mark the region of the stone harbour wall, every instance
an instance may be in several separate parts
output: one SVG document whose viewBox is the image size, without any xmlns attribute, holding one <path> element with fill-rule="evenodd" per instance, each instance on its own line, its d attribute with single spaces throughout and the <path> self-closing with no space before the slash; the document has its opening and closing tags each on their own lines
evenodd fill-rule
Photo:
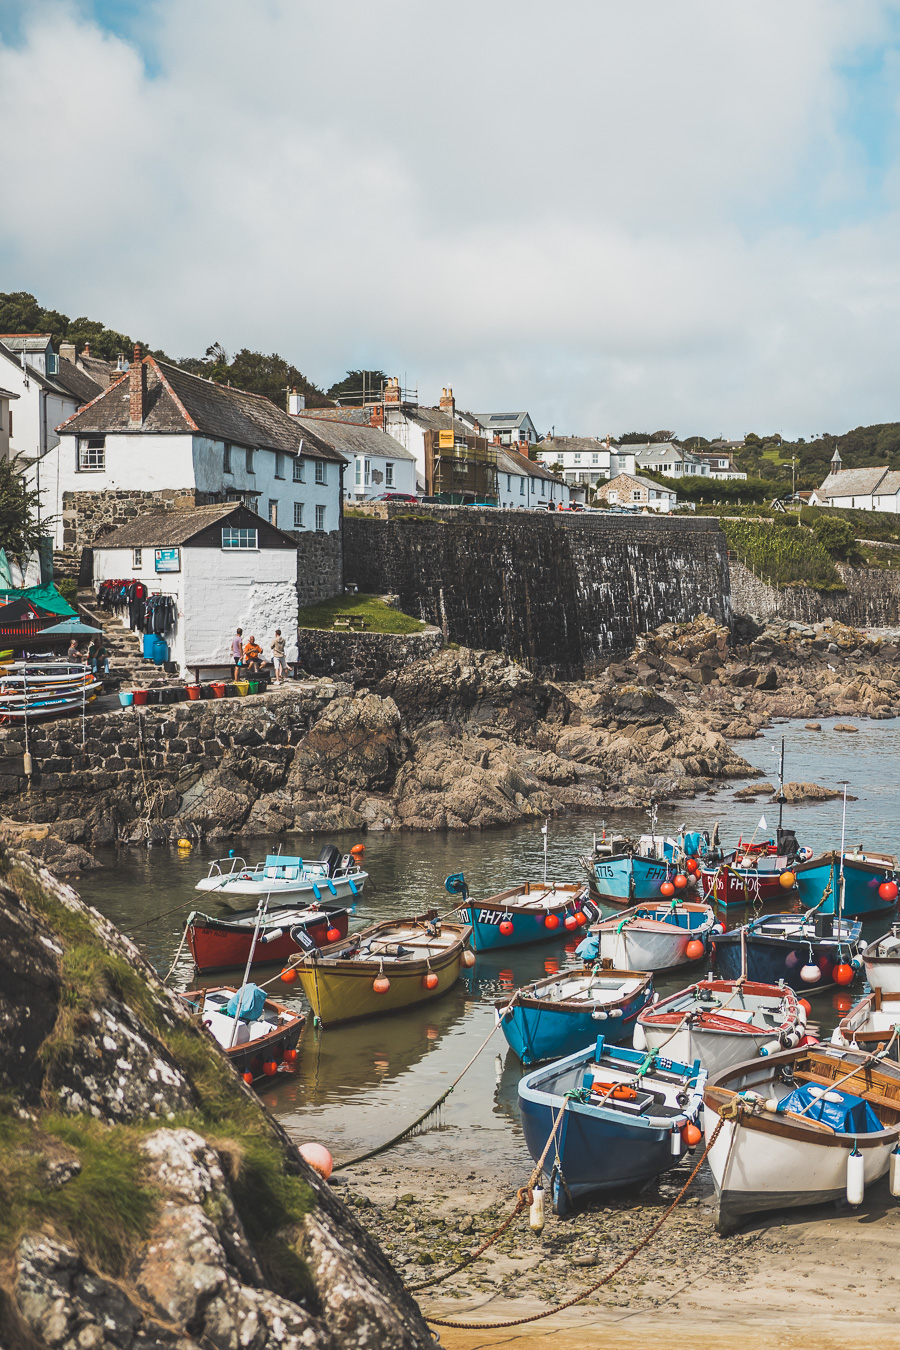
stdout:
<svg viewBox="0 0 900 1350">
<path fill-rule="evenodd" d="M 378 683 L 390 671 L 399 669 L 414 661 L 430 657 L 442 648 L 444 640 L 439 630 L 433 629 L 414 634 L 387 634 L 332 631 L 300 628 L 298 632 L 299 664 L 303 670 L 313 675 L 340 675 L 357 685 Z"/>
<path fill-rule="evenodd" d="M 342 531 L 338 530 L 328 533 L 309 530 L 305 531 L 290 532 L 297 543 L 297 588 L 299 607 L 312 605 L 342 593 L 344 586 L 344 557 Z"/>
<path fill-rule="evenodd" d="M 197 494 L 193 488 L 151 490 L 119 490 L 63 492 L 63 549 L 78 551 L 92 546 L 98 539 L 125 524 L 138 515 L 149 511 L 174 510 L 196 506 Z"/>
<path fill-rule="evenodd" d="M 780 590 L 757 578 L 744 564 L 732 559 L 729 563 L 733 612 L 749 615 L 763 622 L 776 618 L 809 623 L 820 622 L 827 618 L 855 627 L 900 628 L 900 571 L 874 568 L 858 569 L 838 564 L 838 570 L 846 587 L 845 591 L 819 591 L 806 588 L 788 588 Z"/>
<path fill-rule="evenodd" d="M 731 618 L 730 585 L 725 540 L 715 519 L 618 515 L 602 516 L 532 512 L 518 513 L 449 507 L 395 514 L 388 520 L 355 516 L 345 518 L 345 578 L 365 592 L 398 594 L 401 609 L 440 628 L 446 640 L 477 648 L 498 650 L 561 678 L 579 678 L 614 653 L 631 650 L 637 636 L 667 621 L 682 622 L 705 613 L 726 624 Z"/>
</svg>

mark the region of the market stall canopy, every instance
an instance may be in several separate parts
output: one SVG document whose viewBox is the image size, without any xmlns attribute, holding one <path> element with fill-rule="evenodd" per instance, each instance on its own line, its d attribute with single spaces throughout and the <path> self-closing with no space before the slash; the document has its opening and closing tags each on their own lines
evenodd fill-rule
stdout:
<svg viewBox="0 0 900 1350">
<path fill-rule="evenodd" d="M 102 633 L 102 629 L 90 626 L 77 619 L 65 620 L 42 630 L 40 637 L 91 636 L 95 636 Z"/>
<path fill-rule="evenodd" d="M 27 600 L 43 610 L 61 617 L 77 618 L 76 611 L 61 595 L 54 584 L 46 584 L 23 589 L 5 589 L 0 586 L 0 604 L 7 604 L 12 601 Z M 0 556 L 4 552 L 0 548 Z"/>
</svg>

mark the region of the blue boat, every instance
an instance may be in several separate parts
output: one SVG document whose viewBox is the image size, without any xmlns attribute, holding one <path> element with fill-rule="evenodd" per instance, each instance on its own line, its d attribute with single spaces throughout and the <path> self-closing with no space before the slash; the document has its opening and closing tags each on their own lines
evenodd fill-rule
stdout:
<svg viewBox="0 0 900 1350">
<path fill-rule="evenodd" d="M 609 1044 L 599 1035 L 595 1044 L 524 1076 L 517 1091 L 525 1141 L 534 1161 L 543 1159 L 542 1170 L 548 1178 L 554 1212 L 561 1213 L 583 1195 L 638 1186 L 676 1165 L 685 1148 L 682 1131 L 699 1113 L 707 1076 L 697 1059 L 691 1066 L 659 1056 Z"/>
<path fill-rule="evenodd" d="M 653 996 L 652 975 L 627 970 L 597 969 L 592 970 L 570 970 L 538 981 L 517 991 L 510 1000 L 497 1000 L 495 1007 L 502 1031 L 508 1043 L 521 1062 L 525 1066 L 571 1054 L 593 1040 L 601 1023 L 607 1042 L 630 1042 L 637 1017 Z"/>
<path fill-rule="evenodd" d="M 582 937 L 587 925 L 600 917 L 600 911 L 590 899 L 587 886 L 575 883 L 531 882 L 476 902 L 470 899 L 463 874 L 453 874 L 444 882 L 448 893 L 462 895 L 464 901 L 456 912 L 459 922 L 471 926 L 471 947 L 476 952 L 492 951 L 567 937 Z"/>
<path fill-rule="evenodd" d="M 581 860 L 589 878 L 590 894 L 593 900 L 610 905 L 632 905 L 636 902 L 659 900 L 662 896 L 661 888 L 664 882 L 671 882 L 679 869 L 676 862 L 680 850 L 677 840 L 658 836 L 644 835 L 638 840 L 634 851 L 626 850 L 615 853 L 603 852 L 603 844 L 596 845 L 594 852 Z"/>
<path fill-rule="evenodd" d="M 893 855 L 859 850 L 843 854 L 843 870 L 844 892 L 842 910 L 845 917 L 866 920 L 888 915 L 896 909 L 900 874 L 897 858 Z M 796 884 L 803 906 L 826 915 L 837 913 L 839 902 L 841 855 L 839 851 L 831 851 L 795 865 Z M 883 886 L 889 892 L 886 897 L 879 892 Z"/>
<path fill-rule="evenodd" d="M 813 990 L 831 982 L 836 964 L 848 964 L 858 971 L 863 966 L 860 945 L 861 922 L 807 914 L 761 915 L 744 928 L 736 928 L 715 939 L 715 964 L 721 978 L 734 980 L 743 975 L 752 982 L 778 984 L 781 980 L 796 991 Z M 819 976 L 812 976 L 813 967 L 818 967 Z"/>
</svg>

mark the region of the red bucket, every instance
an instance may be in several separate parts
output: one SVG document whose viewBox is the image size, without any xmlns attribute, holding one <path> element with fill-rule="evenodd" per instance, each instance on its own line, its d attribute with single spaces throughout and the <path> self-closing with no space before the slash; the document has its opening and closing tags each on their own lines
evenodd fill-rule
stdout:
<svg viewBox="0 0 900 1350">
<path fill-rule="evenodd" d="M 146 705 L 148 700 L 148 690 L 144 689 L 134 689 L 134 695 L 133 702 L 135 706 Z"/>
<path fill-rule="evenodd" d="M 198 684 L 191 684 L 186 686 L 189 699 L 194 700 L 200 700 L 201 686 Z"/>
<path fill-rule="evenodd" d="M 210 687 L 213 691 L 215 698 L 224 698 L 226 686 L 225 682 L 211 682 Z"/>
</svg>

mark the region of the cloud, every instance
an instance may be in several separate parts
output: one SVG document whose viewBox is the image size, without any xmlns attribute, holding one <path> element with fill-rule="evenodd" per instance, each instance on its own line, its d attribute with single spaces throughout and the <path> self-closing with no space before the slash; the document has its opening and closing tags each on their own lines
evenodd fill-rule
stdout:
<svg viewBox="0 0 900 1350">
<path fill-rule="evenodd" d="M 647 0 L 630 8 L 598 0 L 460 0 L 450 9 L 405 1 L 154 0 L 105 30 L 103 4 L 36 3 L 0 53 L 0 181 L 9 191 L 0 222 L 2 289 L 27 289 L 72 314 L 84 312 L 178 354 L 202 351 L 210 341 L 278 349 L 326 385 L 351 365 L 374 364 L 407 376 L 428 402 L 450 381 L 463 407 L 529 409 L 540 426 L 586 433 L 667 427 L 710 434 L 776 428 L 799 434 L 900 417 L 894 393 L 898 322 L 897 110 L 881 89 L 876 110 L 855 64 L 877 58 L 894 69 L 897 5 L 876 0 L 759 0 L 752 6 L 723 6 L 712 0 Z M 865 137 L 878 136 L 877 168 Z"/>
</svg>

